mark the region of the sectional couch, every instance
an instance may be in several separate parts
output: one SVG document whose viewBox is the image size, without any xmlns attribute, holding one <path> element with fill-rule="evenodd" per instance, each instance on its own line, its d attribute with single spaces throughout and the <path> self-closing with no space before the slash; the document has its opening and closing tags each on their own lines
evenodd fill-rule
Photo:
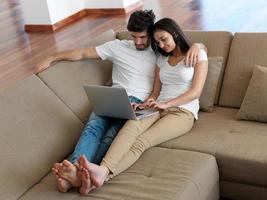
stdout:
<svg viewBox="0 0 267 200">
<path fill-rule="evenodd" d="M 87 197 L 80 197 L 77 191 L 73 190 L 65 194 L 59 193 L 56 188 L 55 180 L 51 172 L 51 168 L 54 162 L 59 162 L 68 157 L 72 151 L 91 111 L 90 104 L 82 88 L 83 84 L 87 83 L 103 85 L 110 79 L 112 67 L 111 63 L 107 61 L 87 60 L 72 62 L 62 61 L 40 73 L 29 77 L 0 93 L 0 142 L 1 152 L 0 177 L 1 181 L 0 190 L 0 200 L 47 200 L 106 199 L 110 200 L 129 199 L 152 200 L 156 199 L 165 200 L 213 200 L 222 199 L 245 200 L 267 200 L 267 124 L 253 121 L 237 120 L 236 116 L 246 93 L 255 64 L 267 66 L 267 33 L 233 33 L 222 31 L 186 31 L 187 36 L 193 41 L 203 42 L 208 48 L 209 57 L 218 56 L 223 57 L 222 69 L 220 73 L 214 102 L 215 106 L 213 112 L 200 112 L 199 118 L 190 132 L 180 137 L 164 143 L 145 152 L 136 164 L 109 182 L 103 187 L 94 191 Z M 122 39 L 129 38 L 129 34 L 125 32 L 115 33 L 111 29 L 96 38 L 84 41 L 84 46 L 96 45 L 117 38 Z"/>
</svg>

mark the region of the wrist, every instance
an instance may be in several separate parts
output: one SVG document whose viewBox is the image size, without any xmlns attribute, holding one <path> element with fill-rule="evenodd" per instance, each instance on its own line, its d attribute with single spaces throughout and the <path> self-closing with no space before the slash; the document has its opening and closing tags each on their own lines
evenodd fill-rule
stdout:
<svg viewBox="0 0 267 200">
<path fill-rule="evenodd" d="M 151 95 L 152 96 L 150 96 L 144 101 L 149 101 L 147 100 L 151 99 L 155 100 L 156 98 L 155 97 Z"/>
<path fill-rule="evenodd" d="M 166 108 L 172 107 L 172 103 L 170 102 L 165 102 Z"/>
</svg>

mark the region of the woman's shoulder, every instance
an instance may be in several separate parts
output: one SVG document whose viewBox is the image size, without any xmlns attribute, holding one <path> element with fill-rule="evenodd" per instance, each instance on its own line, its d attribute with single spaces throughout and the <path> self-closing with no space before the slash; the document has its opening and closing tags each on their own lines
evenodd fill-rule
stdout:
<svg viewBox="0 0 267 200">
<path fill-rule="evenodd" d="M 158 67 L 162 67 L 162 66 L 166 65 L 166 64 L 168 61 L 168 57 L 166 56 L 161 55 L 157 55 L 157 63 Z"/>
</svg>

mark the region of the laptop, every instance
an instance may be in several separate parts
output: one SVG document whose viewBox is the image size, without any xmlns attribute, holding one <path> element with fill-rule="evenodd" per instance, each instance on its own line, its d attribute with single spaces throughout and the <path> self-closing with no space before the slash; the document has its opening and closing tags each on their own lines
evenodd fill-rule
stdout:
<svg viewBox="0 0 267 200">
<path fill-rule="evenodd" d="M 159 111 L 150 109 L 140 110 L 134 110 L 130 102 L 126 91 L 125 88 L 121 87 L 100 86 L 96 85 L 83 85 L 84 89 L 96 114 L 100 116 L 112 117 L 117 118 L 126 119 L 130 119 L 139 120 L 143 118 L 148 117 L 157 113 Z"/>
</svg>

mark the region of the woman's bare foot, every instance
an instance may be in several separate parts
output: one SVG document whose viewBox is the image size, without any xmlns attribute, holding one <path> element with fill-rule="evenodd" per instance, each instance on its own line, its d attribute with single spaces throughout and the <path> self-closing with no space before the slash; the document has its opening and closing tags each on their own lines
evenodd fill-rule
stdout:
<svg viewBox="0 0 267 200">
<path fill-rule="evenodd" d="M 89 171 L 91 180 L 93 185 L 98 188 L 99 187 L 101 187 L 104 183 L 104 182 L 108 176 L 109 172 L 109 169 L 104 166 L 100 166 L 89 162 L 84 155 L 80 157 L 78 161 L 79 165 L 88 170 Z"/>
<path fill-rule="evenodd" d="M 90 175 L 89 171 L 85 168 L 81 167 L 80 170 L 79 177 L 82 183 L 82 186 L 81 186 L 79 191 L 81 195 L 88 195 L 91 190 L 95 189 L 95 185 L 94 187 L 91 183 Z"/>
<path fill-rule="evenodd" d="M 68 181 L 64 179 L 59 177 L 58 170 L 61 164 L 59 163 L 55 163 L 53 168 L 52 169 L 53 172 L 55 176 L 57 182 L 57 186 L 59 191 L 64 193 L 68 191 L 72 186 Z"/>
<path fill-rule="evenodd" d="M 73 187 L 79 187 L 81 186 L 81 182 L 78 177 L 77 175 L 77 171 L 78 171 L 76 166 L 67 160 L 65 160 L 60 164 L 59 165 L 58 172 L 58 176 L 63 179 L 64 179 L 70 183 Z"/>
</svg>

